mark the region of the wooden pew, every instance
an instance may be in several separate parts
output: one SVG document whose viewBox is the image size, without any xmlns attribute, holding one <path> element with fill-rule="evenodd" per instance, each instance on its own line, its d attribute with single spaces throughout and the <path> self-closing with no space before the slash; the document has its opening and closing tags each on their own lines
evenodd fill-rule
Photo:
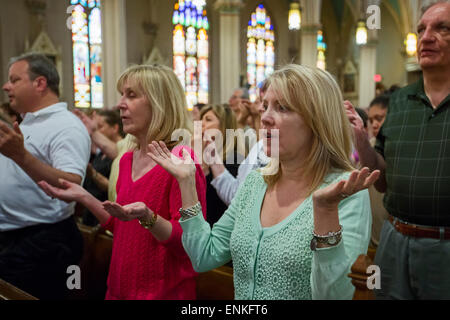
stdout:
<svg viewBox="0 0 450 320">
<path fill-rule="evenodd" d="M 367 269 L 371 264 L 372 266 L 375 255 L 376 250 L 370 247 L 367 254 L 360 255 L 352 266 L 351 272 L 348 276 L 352 279 L 352 283 L 355 287 L 355 292 L 352 300 L 375 300 L 374 292 L 367 287 L 367 280 L 370 275 L 366 274 Z"/>
<path fill-rule="evenodd" d="M 82 277 L 82 290 L 75 290 L 70 297 L 72 299 L 104 299 L 106 291 L 106 284 L 112 248 L 112 236 L 106 234 L 104 230 L 98 227 L 90 227 L 79 224 L 79 228 L 83 236 L 85 244 L 83 257 L 80 264 Z M 227 265 L 204 273 L 199 274 L 197 280 L 197 298 L 200 300 L 234 300 L 233 269 Z M 367 280 L 369 276 L 366 272 L 368 266 L 372 265 L 375 254 L 375 250 L 370 247 L 367 255 L 360 255 L 351 268 L 351 273 L 348 275 L 355 287 L 354 300 L 370 300 L 374 299 L 373 291 L 367 288 Z M 18 292 L 14 291 L 8 290 L 8 292 Z"/>
<path fill-rule="evenodd" d="M 69 299 L 74 300 L 103 300 L 105 297 L 107 286 L 107 279 L 112 250 L 112 236 L 107 234 L 103 228 L 97 227 L 90 227 L 82 224 L 78 224 L 78 227 L 83 237 L 84 243 L 84 250 L 82 259 L 80 263 L 81 275 L 81 290 L 74 290 L 69 294 Z"/>
<path fill-rule="evenodd" d="M 230 266 L 223 266 L 218 268 L 204 273 L 200 273 L 197 279 L 197 300 L 234 300 L 234 294 L 233 270 Z"/>
<path fill-rule="evenodd" d="M 69 297 L 74 300 L 97 299 L 104 299 L 106 291 L 106 284 L 112 248 L 112 236 L 107 235 L 104 230 L 98 227 L 91 227 L 80 224 L 78 226 L 83 236 L 84 242 L 84 252 L 82 260 L 80 264 L 82 284 L 81 285 L 81 290 L 74 290 Z M 197 295 L 199 300 L 234 300 L 233 271 L 231 267 L 224 266 L 208 272 L 200 273 L 197 279 Z"/>
<path fill-rule="evenodd" d="M 79 228 L 83 236 L 85 244 L 83 257 L 80 265 L 82 277 L 82 290 L 75 290 L 70 297 L 72 299 L 104 299 L 106 291 L 106 284 L 112 248 L 112 236 L 106 234 L 105 231 L 98 227 L 90 227 L 79 224 Z M 234 300 L 233 269 L 228 266 L 224 266 L 198 275 L 197 282 L 197 298 L 200 300 Z M 370 248 L 367 255 L 360 255 L 353 265 L 349 275 L 355 288 L 354 300 L 370 300 L 374 299 L 373 291 L 367 289 L 367 280 L 369 276 L 366 272 L 368 266 L 373 264 L 373 259 L 376 251 Z"/>
<path fill-rule="evenodd" d="M 21 290 L 7 282 L 0 279 L 0 300 L 38 300 L 37 298 Z"/>
</svg>

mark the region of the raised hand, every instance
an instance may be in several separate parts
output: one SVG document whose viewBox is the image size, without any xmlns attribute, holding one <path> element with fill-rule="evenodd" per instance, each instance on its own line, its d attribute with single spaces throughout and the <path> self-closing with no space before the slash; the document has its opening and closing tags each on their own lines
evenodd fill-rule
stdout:
<svg viewBox="0 0 450 320">
<path fill-rule="evenodd" d="M 348 180 L 343 180 L 334 184 L 318 190 L 313 193 L 313 200 L 315 205 L 325 208 L 336 208 L 340 201 L 360 191 L 368 188 L 375 183 L 375 182 L 379 177 L 381 171 L 375 170 L 371 174 L 369 168 L 366 167 L 361 170 L 354 170 L 350 175 Z"/>
<path fill-rule="evenodd" d="M 57 198 L 64 201 L 69 203 L 75 201 L 80 202 L 83 196 L 89 193 L 79 185 L 68 181 L 63 179 L 58 180 L 62 187 L 61 188 L 55 187 L 49 184 L 45 181 L 41 181 L 37 183 L 45 193 L 49 196 L 53 198 Z"/>
<path fill-rule="evenodd" d="M 237 122 L 242 125 L 246 125 L 247 118 L 249 117 L 250 113 L 249 107 L 251 103 L 249 100 L 245 99 L 241 99 L 239 106 L 240 111 L 236 118 Z"/>
<path fill-rule="evenodd" d="M 155 141 L 148 145 L 148 147 L 150 152 L 148 154 L 155 162 L 161 166 L 175 178 L 179 182 L 188 179 L 195 178 L 196 167 L 188 151 L 183 148 L 182 154 L 182 158 L 178 158 L 177 156 L 170 152 L 164 142 L 160 141 L 159 143 Z"/>
<path fill-rule="evenodd" d="M 203 165 L 210 166 L 216 164 L 223 164 L 222 157 L 224 151 L 222 146 L 223 142 L 221 138 L 210 134 L 209 130 L 205 130 L 204 136 L 203 140 L 204 142 L 203 149 Z"/>
<path fill-rule="evenodd" d="M 24 145 L 24 137 L 20 129 L 18 122 L 14 122 L 12 129 L 6 122 L 0 121 L 0 153 L 9 158 L 15 161 L 20 160 L 24 155 L 26 151 Z"/>
<path fill-rule="evenodd" d="M 74 109 L 72 112 L 82 121 L 88 131 L 89 135 L 91 135 L 97 130 L 98 126 L 98 122 L 97 117 L 95 111 L 92 117 L 93 118 L 91 118 L 83 112 L 77 109 Z"/>
<path fill-rule="evenodd" d="M 140 218 L 144 218 L 148 215 L 153 215 L 153 212 L 147 207 L 145 203 L 139 202 L 134 203 L 122 206 L 117 203 L 112 202 L 108 201 L 102 202 L 103 209 L 109 213 L 110 215 L 115 217 L 123 221 L 129 221 Z"/>
<path fill-rule="evenodd" d="M 349 120 L 354 133 L 365 133 L 364 127 L 364 123 L 363 121 L 355 109 L 350 101 L 344 101 L 344 105 L 346 110 L 346 114 Z"/>
</svg>

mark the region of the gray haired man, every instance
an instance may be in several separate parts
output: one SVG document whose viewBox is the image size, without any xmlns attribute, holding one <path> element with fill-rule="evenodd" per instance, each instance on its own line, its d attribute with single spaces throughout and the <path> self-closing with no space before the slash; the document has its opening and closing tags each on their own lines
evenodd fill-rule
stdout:
<svg viewBox="0 0 450 320">
<path fill-rule="evenodd" d="M 372 169 L 381 169 L 381 176 L 375 185 L 379 192 L 385 192 L 384 205 L 390 216 L 381 229 L 380 241 L 375 260 L 381 271 L 381 288 L 375 292 L 378 299 L 450 299 L 450 273 L 448 269 L 450 262 L 450 138 L 450 1 L 438 1 L 425 8 L 417 27 L 418 39 L 417 53 L 423 76 L 418 82 L 396 91 L 391 97 L 387 115 L 377 139 L 375 149 L 371 148 L 366 135 L 362 132 L 360 122 L 350 106 L 346 108 L 355 133 L 355 143 L 362 164 Z"/>
</svg>

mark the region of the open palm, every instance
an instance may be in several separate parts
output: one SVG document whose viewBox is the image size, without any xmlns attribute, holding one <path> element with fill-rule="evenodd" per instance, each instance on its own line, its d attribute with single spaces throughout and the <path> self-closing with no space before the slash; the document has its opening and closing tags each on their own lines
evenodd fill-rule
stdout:
<svg viewBox="0 0 450 320">
<path fill-rule="evenodd" d="M 191 156 L 187 150 L 183 148 L 182 151 L 182 158 L 178 158 L 177 156 L 170 152 L 164 142 L 160 141 L 159 143 L 154 141 L 148 147 L 150 152 L 148 154 L 155 162 L 161 166 L 168 172 L 178 181 L 186 179 L 186 178 L 195 177 L 196 168 Z"/>
<path fill-rule="evenodd" d="M 81 199 L 87 192 L 83 187 L 75 183 L 73 183 L 63 179 L 59 179 L 60 185 L 61 183 L 62 188 L 55 187 L 49 184 L 45 181 L 38 182 L 38 184 L 44 192 L 48 195 L 53 198 L 57 198 L 61 200 L 69 203 L 75 201 L 80 201 Z"/>
<path fill-rule="evenodd" d="M 360 191 L 368 188 L 375 183 L 375 181 L 379 178 L 380 172 L 379 170 L 375 170 L 371 174 L 369 168 L 366 167 L 360 170 L 353 170 L 348 179 L 349 180 L 342 180 L 339 182 L 318 190 L 314 192 L 313 197 L 313 201 L 318 205 L 326 207 L 337 206 L 343 199 L 352 195 Z"/>
<path fill-rule="evenodd" d="M 130 221 L 139 218 L 144 217 L 147 213 L 151 213 L 151 210 L 144 204 L 146 203 L 138 202 L 122 206 L 117 203 L 106 201 L 102 203 L 104 211 L 107 211 L 110 215 L 115 217 L 123 221 Z"/>
</svg>

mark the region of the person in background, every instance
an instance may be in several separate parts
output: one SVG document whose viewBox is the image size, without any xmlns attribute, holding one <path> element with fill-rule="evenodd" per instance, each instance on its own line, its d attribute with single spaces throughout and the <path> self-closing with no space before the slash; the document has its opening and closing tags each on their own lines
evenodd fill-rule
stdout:
<svg viewBox="0 0 450 320">
<path fill-rule="evenodd" d="M 375 96 L 378 96 L 382 94 L 386 91 L 386 87 L 380 82 L 379 82 L 377 83 L 376 84 L 376 89 Z"/>
<path fill-rule="evenodd" d="M 202 108 L 206 105 L 202 103 L 197 103 L 199 104 L 194 105 L 192 112 L 192 117 L 193 121 L 201 121 L 201 117 L 200 115 Z"/>
<path fill-rule="evenodd" d="M 246 106 L 250 104 L 249 97 L 249 93 L 248 88 L 242 87 L 234 90 L 232 96 L 230 97 L 228 102 L 229 106 L 234 113 L 237 121 L 237 126 L 242 129 L 247 130 L 247 123 L 248 111 Z"/>
<path fill-rule="evenodd" d="M 64 179 L 78 186 L 83 182 L 90 152 L 90 138 L 84 126 L 67 108 L 67 104 L 59 101 L 59 75 L 53 63 L 43 55 L 32 53 L 11 59 L 9 70 L 8 81 L 2 88 L 8 95 L 11 107 L 17 112 L 24 115 L 23 121 L 19 124 L 15 121 L 13 129 L 0 122 L 0 278 L 40 299 L 64 299 L 68 290 L 66 284 L 68 267 L 79 263 L 82 256 L 83 246 L 83 239 L 73 218 L 74 205 L 49 197 L 38 187 L 37 182 L 44 181 L 49 185 L 61 187 L 60 179 Z"/>
<path fill-rule="evenodd" d="M 7 116 L 12 124 L 17 121 L 20 124 L 22 120 L 20 113 L 19 113 L 12 108 L 11 107 L 9 103 L 4 103 L 0 106 L 0 110 L 2 110 Z"/>
<path fill-rule="evenodd" d="M 252 171 L 247 177 L 230 206 L 219 221 L 211 228 L 203 217 L 194 186 L 196 168 L 188 153 L 184 152 L 185 163 L 176 166 L 170 152 L 163 142 L 153 142 L 149 149 L 151 157 L 175 177 L 179 183 L 182 197 L 181 224 L 183 231 L 183 244 L 195 269 L 200 272 L 211 270 L 233 260 L 235 293 L 235 299 L 353 299 L 354 287 L 347 275 L 356 258 L 367 251 L 370 235 L 371 218 L 369 197 L 366 189 L 379 177 L 379 170 L 370 174 L 368 168 L 354 171 L 350 159 L 352 140 L 351 129 L 344 110 L 342 95 L 336 82 L 330 74 L 320 69 L 297 65 L 288 65 L 276 71 L 268 78 L 269 86 L 263 102 L 262 127 L 268 131 L 265 140 L 277 139 L 279 152 L 275 160 L 278 171 L 272 175 L 265 175 L 263 171 Z M 275 156 L 276 152 L 271 143 L 267 143 L 265 149 L 267 156 Z"/>
<path fill-rule="evenodd" d="M 105 201 L 108 200 L 108 190 L 109 182 L 108 177 L 110 176 L 111 166 L 114 159 L 110 159 L 93 142 L 95 149 L 93 154 L 91 154 L 91 160 L 87 168 L 86 180 L 83 185 L 83 188 L 90 192 L 94 197 L 101 201 Z M 97 127 L 95 130 L 97 130 L 108 139 L 116 144 L 123 139 L 124 134 L 119 110 L 100 110 L 91 116 Z M 82 223 L 89 226 L 96 226 L 99 222 L 90 211 L 84 208 L 82 215 Z"/>
<path fill-rule="evenodd" d="M 2 109 L 0 109 L 0 120 L 7 124 L 7 125 L 11 127 L 13 124 L 14 123 L 10 117 L 9 114 L 8 114 Z"/>
<path fill-rule="evenodd" d="M 383 124 L 386 117 L 389 101 L 389 94 L 382 94 L 372 100 L 369 106 L 368 118 L 370 126 L 370 130 L 371 136 L 370 141 L 372 146 L 375 146 L 376 138 Z"/>
<path fill-rule="evenodd" d="M 237 149 L 236 138 L 231 141 L 227 141 L 226 129 L 236 130 L 237 126 L 235 117 L 228 105 L 208 105 L 203 108 L 201 112 L 202 128 L 203 136 L 206 143 L 211 141 L 211 137 L 220 132 L 222 139 L 222 145 L 218 149 L 216 145 L 214 152 L 218 153 L 217 158 L 211 159 L 211 163 L 217 159 L 218 163 L 222 164 L 233 177 L 236 177 L 240 162 L 242 162 L 242 155 L 237 154 Z M 203 161 L 202 167 L 206 178 L 207 188 L 206 196 L 207 208 L 211 208 L 207 213 L 207 221 L 211 226 L 218 221 L 228 207 L 220 198 L 211 183 L 213 179 L 213 175 L 207 161 Z"/>
<path fill-rule="evenodd" d="M 110 170 L 110 174 L 108 179 L 108 201 L 114 202 L 116 198 L 116 185 L 118 177 L 119 165 L 120 160 L 124 153 L 132 149 L 132 136 L 128 135 L 116 142 L 110 139 L 101 132 L 98 128 L 97 121 L 78 109 L 76 109 L 72 112 L 79 117 L 86 127 L 90 135 L 92 141 L 101 151 L 104 154 L 110 159 L 113 159 Z M 106 177 L 97 176 L 98 179 L 102 181 L 102 184 L 106 182 Z M 112 109 L 120 112 L 117 107 Z"/>
<path fill-rule="evenodd" d="M 118 81 L 117 88 L 121 95 L 119 106 L 124 131 L 133 137 L 133 150 L 122 155 L 117 186 L 117 202 L 100 202 L 80 186 L 62 180 L 62 188 L 53 187 L 45 182 L 38 183 L 42 189 L 51 196 L 67 201 L 77 201 L 90 210 L 97 218 L 102 226 L 114 234 L 112 254 L 109 271 L 106 299 L 111 300 L 133 299 L 142 300 L 163 299 L 177 300 L 196 299 L 196 274 L 181 242 L 182 231 L 179 223 L 181 203 L 181 196 L 178 183 L 148 155 L 148 143 L 155 139 L 165 141 L 176 157 L 184 150 L 194 157 L 192 150 L 172 140 L 172 133 L 177 129 L 182 128 L 192 133 L 192 122 L 187 110 L 187 101 L 182 85 L 173 71 L 168 67 L 157 65 L 132 66 L 122 74 Z M 193 181 L 206 215 L 205 178 L 199 164 L 196 164 L 197 172 Z"/>
<path fill-rule="evenodd" d="M 368 116 L 366 112 L 366 111 L 361 108 L 356 107 L 355 109 L 358 114 L 362 120 L 364 125 L 364 130 L 368 133 L 369 133 L 368 120 Z M 353 149 L 352 154 L 352 161 L 355 166 L 356 167 L 360 168 L 359 160 L 359 156 L 357 151 L 354 147 Z M 346 101 L 345 103 L 351 103 L 347 101 Z"/>
<path fill-rule="evenodd" d="M 268 82 L 264 80 L 259 89 L 259 96 L 257 100 L 260 104 L 256 107 L 260 115 L 254 118 L 259 120 L 258 133 L 259 140 L 250 150 L 249 154 L 239 166 L 237 175 L 235 178 L 222 163 L 218 162 L 211 165 L 210 168 L 213 178 L 211 185 L 215 188 L 218 195 L 223 202 L 228 206 L 229 206 L 239 187 L 245 180 L 252 170 L 262 168 L 269 164 L 270 159 L 266 155 L 264 152 L 264 141 L 259 135 L 259 130 L 261 127 L 261 116 L 263 112 L 263 106 L 262 102 L 265 94 L 268 88 Z"/>
<path fill-rule="evenodd" d="M 382 225 L 388 217 L 389 214 L 384 207 L 383 202 L 384 193 L 378 192 L 374 186 L 369 187 L 369 193 L 371 202 L 372 214 L 372 232 L 370 246 L 374 251 L 378 247 Z M 369 121 L 370 131 L 374 136 L 369 140 L 372 147 L 374 147 L 376 142 L 376 138 L 385 120 L 389 103 L 389 94 L 382 94 L 372 100 L 369 106 L 369 113 L 368 117 Z"/>
<path fill-rule="evenodd" d="M 447 270 L 450 263 L 450 167 L 447 162 L 450 157 L 450 146 L 448 136 L 450 129 L 450 1 L 435 1 L 423 9 L 421 18 L 417 25 L 418 42 L 417 53 L 419 62 L 423 75 L 419 81 L 394 92 L 390 98 L 387 116 L 377 137 L 377 142 L 374 149 L 363 129 L 361 120 L 352 108 L 347 108 L 347 114 L 353 128 L 356 147 L 360 156 L 361 163 L 373 170 L 381 170 L 381 175 L 375 186 L 379 192 L 385 192 L 384 205 L 389 214 L 388 219 L 383 224 L 374 263 L 381 268 L 381 288 L 374 291 L 377 299 L 450 299 L 450 274 Z"/>
</svg>

